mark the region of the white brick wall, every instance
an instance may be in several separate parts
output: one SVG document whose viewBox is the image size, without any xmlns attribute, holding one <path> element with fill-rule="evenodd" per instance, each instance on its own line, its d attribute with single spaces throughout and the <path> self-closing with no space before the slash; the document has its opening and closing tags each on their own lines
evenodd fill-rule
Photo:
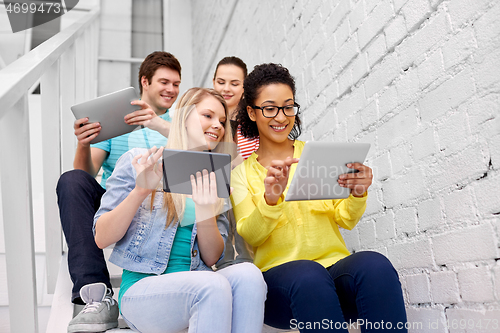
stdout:
<svg viewBox="0 0 500 333">
<path fill-rule="evenodd" d="M 500 20 L 500 2 L 496 0 L 339 0 L 215 1 L 193 0 L 193 42 L 195 81 L 209 87 L 216 62 L 224 56 L 237 55 L 247 62 L 250 71 L 258 63 L 275 62 L 286 65 L 297 80 L 297 100 L 303 108 L 304 139 L 372 142 L 369 160 L 375 175 L 365 216 L 353 231 L 342 231 L 350 250 L 375 250 L 388 255 L 401 276 L 409 320 L 422 323 L 424 327 L 410 329 L 410 332 L 462 332 L 461 327 L 451 327 L 462 319 L 475 321 L 500 318 L 500 195 Z M 499 332 L 490 326 L 485 332 Z M 229 17 L 234 5 L 234 16 Z M 229 18 L 227 31 L 224 23 Z"/>
<path fill-rule="evenodd" d="M 450 304 L 454 304 L 460 302 L 460 297 L 458 287 L 457 279 L 455 273 L 451 271 L 443 271 L 441 272 L 434 272 L 430 273 L 431 285 L 431 289 L 432 299 L 435 303 Z"/>
</svg>

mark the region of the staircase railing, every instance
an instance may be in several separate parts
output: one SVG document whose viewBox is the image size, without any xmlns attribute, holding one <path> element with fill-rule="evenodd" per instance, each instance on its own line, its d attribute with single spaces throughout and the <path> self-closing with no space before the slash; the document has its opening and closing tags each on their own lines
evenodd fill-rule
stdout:
<svg viewBox="0 0 500 333">
<path fill-rule="evenodd" d="M 72 163 L 75 147 L 75 140 L 72 128 L 74 118 L 69 110 L 71 105 L 96 96 L 97 76 L 99 8 L 88 11 L 84 17 L 0 71 L 0 189 L 3 217 L 11 333 L 38 332 L 33 219 L 31 165 L 43 169 L 43 187 L 46 253 L 47 291 L 53 294 L 62 255 L 62 238 L 55 189 L 59 177 L 62 172 L 72 169 Z M 28 96 L 33 86 L 39 83 L 41 90 L 41 110 L 42 114 L 41 131 L 42 153 L 42 161 L 30 161 L 30 144 Z"/>
</svg>

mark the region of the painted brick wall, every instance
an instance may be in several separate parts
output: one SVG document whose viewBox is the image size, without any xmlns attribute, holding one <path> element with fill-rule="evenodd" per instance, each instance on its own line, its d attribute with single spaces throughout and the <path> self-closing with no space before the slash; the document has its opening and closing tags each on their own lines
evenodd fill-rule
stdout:
<svg viewBox="0 0 500 333">
<path fill-rule="evenodd" d="M 216 62 L 226 55 L 238 55 L 250 66 L 265 62 L 278 62 L 287 66 L 296 79 L 298 87 L 297 100 L 303 110 L 304 140 L 367 142 L 372 144 L 367 163 L 373 168 L 375 175 L 365 216 L 356 228 L 342 233 L 351 251 L 375 250 L 387 255 L 397 269 L 403 286 L 409 320 L 423 324 L 409 332 L 464 332 L 462 325 L 482 324 L 484 332 L 499 332 L 486 319 L 500 319 L 500 133 L 500 2 L 495 0 L 347 0 L 215 1 L 193 0 L 193 51 L 195 83 L 210 86 Z"/>
</svg>

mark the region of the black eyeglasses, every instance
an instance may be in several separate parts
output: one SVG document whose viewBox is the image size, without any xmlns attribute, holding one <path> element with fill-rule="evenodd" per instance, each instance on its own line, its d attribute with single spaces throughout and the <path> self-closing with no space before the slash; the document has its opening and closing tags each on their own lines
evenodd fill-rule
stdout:
<svg viewBox="0 0 500 333">
<path fill-rule="evenodd" d="M 300 107 L 300 105 L 296 103 L 293 104 L 284 106 L 283 107 L 273 106 L 272 105 L 268 106 L 261 107 L 255 106 L 250 106 L 255 109 L 260 109 L 262 112 L 264 117 L 269 118 L 273 118 L 277 116 L 280 110 L 283 110 L 284 115 L 288 117 L 292 117 L 297 115 L 299 111 Z"/>
</svg>

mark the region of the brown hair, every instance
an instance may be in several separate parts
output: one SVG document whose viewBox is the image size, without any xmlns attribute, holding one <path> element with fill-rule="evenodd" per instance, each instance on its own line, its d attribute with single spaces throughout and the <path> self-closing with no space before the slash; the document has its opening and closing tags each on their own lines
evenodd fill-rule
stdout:
<svg viewBox="0 0 500 333">
<path fill-rule="evenodd" d="M 214 73 L 214 81 L 216 78 L 216 74 L 219 67 L 219 66 L 224 65 L 234 65 L 242 69 L 244 76 L 242 77 L 246 78 L 247 74 L 248 73 L 246 64 L 239 58 L 235 56 L 229 56 L 220 60 L 216 67 L 216 69 Z"/>
<path fill-rule="evenodd" d="M 140 91 L 141 96 L 143 91 L 141 80 L 143 76 L 147 79 L 149 84 L 151 84 L 152 78 L 158 68 L 162 67 L 166 67 L 173 70 L 178 72 L 181 78 L 181 66 L 179 62 L 175 56 L 170 53 L 162 51 L 155 51 L 147 56 L 142 63 L 140 67 L 138 76 Z"/>
</svg>

